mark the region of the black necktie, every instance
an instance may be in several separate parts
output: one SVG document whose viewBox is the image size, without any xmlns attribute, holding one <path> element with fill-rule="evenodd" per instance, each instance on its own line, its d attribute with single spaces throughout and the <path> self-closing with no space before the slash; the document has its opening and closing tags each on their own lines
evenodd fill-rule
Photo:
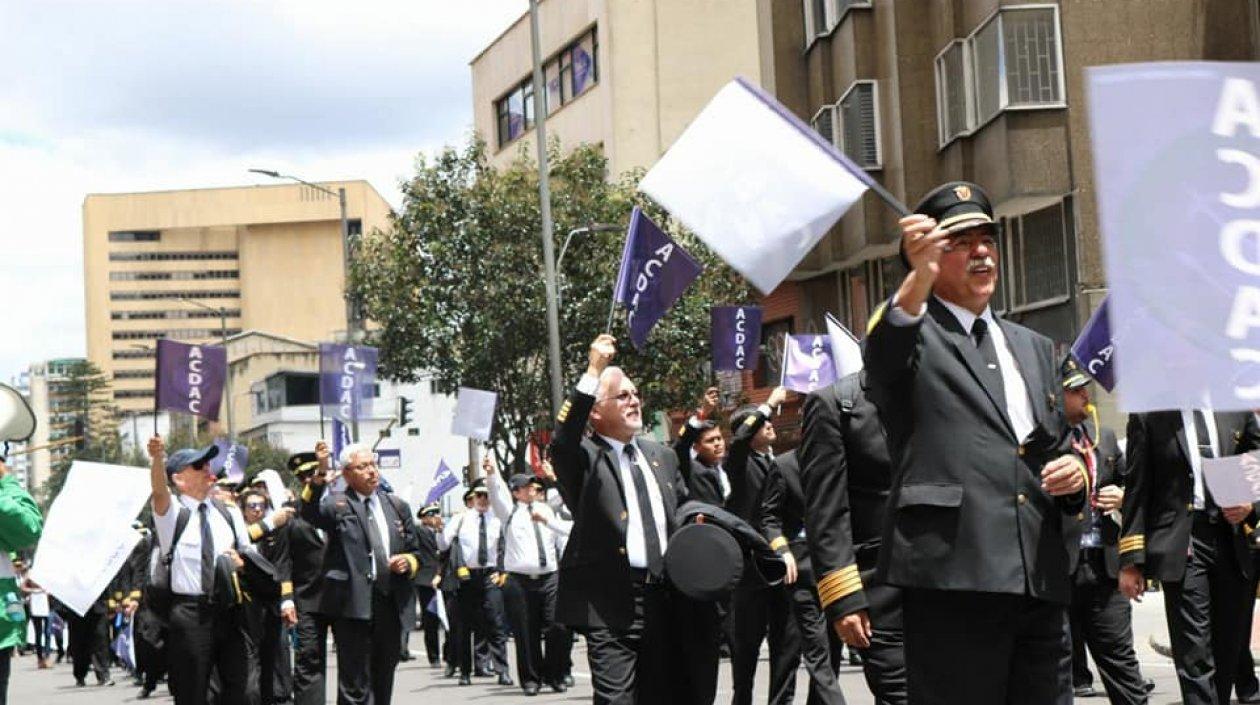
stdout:
<svg viewBox="0 0 1260 705">
<path fill-rule="evenodd" d="M 208 503 L 204 502 L 198 506 L 200 525 L 201 547 L 200 545 L 201 558 L 200 573 L 202 594 L 208 596 L 213 595 L 214 555 L 213 539 L 209 523 Z"/>
<path fill-rule="evenodd" d="M 630 472 L 637 496 L 640 515 L 643 528 L 647 556 L 648 570 L 652 576 L 660 578 L 663 574 L 663 561 L 661 547 L 647 483 L 643 473 L 636 461 L 636 453 L 635 448 L 632 444 L 628 444 L 623 448 L 630 466 Z"/>
<path fill-rule="evenodd" d="M 371 577 L 373 581 L 379 581 L 389 574 L 389 557 L 374 517 L 373 504 L 373 497 L 369 496 L 364 502 L 365 512 L 367 520 L 367 532 L 372 553 L 374 571 Z"/>
<path fill-rule="evenodd" d="M 547 562 L 545 548 L 540 527 L 538 522 L 533 520 L 533 508 L 531 502 L 527 508 L 530 515 L 529 520 L 533 527 L 533 531 L 535 536 L 540 564 L 540 567 L 547 568 Z"/>
<path fill-rule="evenodd" d="M 1210 459 L 1215 457 L 1214 449 L 1209 431 L 1205 413 L 1201 410 L 1196 409 L 1192 412 L 1196 437 L 1195 441 L 1201 458 Z M 1212 497 L 1204 480 L 1203 485 L 1205 510 L 1214 515 L 1219 508 Z"/>
<path fill-rule="evenodd" d="M 971 336 L 985 364 L 985 368 L 981 372 L 982 379 L 992 395 L 1002 409 L 1006 410 L 1006 400 L 1004 387 L 995 344 L 991 335 L 989 335 L 987 322 L 982 318 L 976 318 L 971 328 Z"/>
<path fill-rule="evenodd" d="M 487 535 L 487 526 L 485 513 L 479 513 L 479 525 L 478 548 L 477 553 L 479 568 L 485 568 L 489 566 Z"/>
</svg>

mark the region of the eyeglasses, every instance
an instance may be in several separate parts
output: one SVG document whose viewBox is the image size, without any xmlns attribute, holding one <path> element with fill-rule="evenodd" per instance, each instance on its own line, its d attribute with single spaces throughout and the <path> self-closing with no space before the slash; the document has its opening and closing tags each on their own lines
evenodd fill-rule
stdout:
<svg viewBox="0 0 1260 705">
<path fill-rule="evenodd" d="M 605 397 L 597 400 L 597 403 L 609 400 L 615 400 L 621 403 L 629 403 L 632 398 L 642 403 L 643 399 L 642 395 L 636 390 L 626 390 L 614 396 Z"/>
<path fill-rule="evenodd" d="M 266 507 L 265 503 L 259 503 L 252 502 L 244 504 L 247 510 L 264 510 Z"/>
</svg>

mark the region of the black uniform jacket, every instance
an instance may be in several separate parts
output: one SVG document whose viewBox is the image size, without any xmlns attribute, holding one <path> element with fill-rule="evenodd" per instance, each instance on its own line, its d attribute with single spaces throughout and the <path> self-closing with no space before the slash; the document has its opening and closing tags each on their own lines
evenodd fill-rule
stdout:
<svg viewBox="0 0 1260 705">
<path fill-rule="evenodd" d="M 751 447 L 752 440 L 769 419 L 759 408 L 734 431 L 723 467 L 727 474 L 731 490 L 724 507 L 750 524 L 756 525 L 760 512 L 760 506 L 764 483 L 773 462 L 768 456 L 754 452 Z"/>
<path fill-rule="evenodd" d="M 795 450 L 778 456 L 765 480 L 758 527 L 774 551 L 780 555 L 791 552 L 797 564 L 797 584 L 813 586 L 814 579 L 808 546 L 802 535 L 806 505 Z"/>
<path fill-rule="evenodd" d="M 271 564 L 274 569 L 274 579 L 278 583 L 279 597 L 284 600 L 293 598 L 292 563 L 290 552 L 290 537 L 292 529 L 292 520 L 284 525 L 255 540 L 255 545 L 258 550 Z"/>
<path fill-rule="evenodd" d="M 1125 463 L 1124 454 L 1120 449 L 1114 431 L 1104 427 L 1100 432 L 1096 431 L 1093 422 L 1088 420 L 1083 423 L 1086 434 L 1095 443 L 1096 467 L 1097 476 L 1094 485 L 1100 489 L 1107 486 L 1125 487 Z M 1100 520 L 1100 530 L 1104 561 L 1107 574 L 1110 578 L 1117 578 L 1119 563 L 1118 543 L 1121 525 L 1105 514 Z M 1065 519 L 1065 539 L 1070 559 L 1071 572 L 1075 574 L 1081 553 L 1080 540 L 1083 533 L 1088 527 L 1090 508 L 1084 507 L 1076 516 Z"/>
<path fill-rule="evenodd" d="M 814 569 L 818 577 L 820 602 L 831 621 L 868 607 L 862 573 L 871 580 L 877 562 L 886 513 L 892 473 L 887 441 L 877 410 L 861 389 L 863 374 L 857 372 L 807 396 L 804 405 L 801 484 L 805 499 L 805 527 Z"/>
<path fill-rule="evenodd" d="M 685 422 L 679 437 L 675 442 L 673 448 L 678 459 L 678 466 L 685 480 L 691 499 L 719 507 L 724 507 L 725 501 L 718 468 L 704 465 L 698 458 L 693 459 L 690 451 L 703 430 Z"/>
<path fill-rule="evenodd" d="M 293 586 L 293 596 L 297 610 L 302 613 L 318 613 L 323 582 L 323 564 L 327 543 L 325 538 L 321 536 L 315 526 L 298 515 L 293 517 L 289 523 L 288 545 L 290 558 L 290 573 Z"/>
<path fill-rule="evenodd" d="M 366 530 L 368 519 L 362 502 L 354 491 L 325 492 L 325 485 L 308 484 L 302 492 L 301 515 L 306 521 L 326 532 L 327 544 L 322 567 L 323 583 L 318 612 L 331 618 L 372 619 L 372 583 L 369 578 L 372 565 L 370 542 Z M 382 538 L 390 555 L 406 555 L 411 569 L 405 574 L 389 573 L 389 591 L 401 613 L 412 591 L 411 581 L 420 564 L 413 514 L 405 502 L 378 489 L 375 496 L 384 513 L 389 536 Z"/>
<path fill-rule="evenodd" d="M 1119 545 L 1121 566 L 1141 565 L 1146 576 L 1164 581 L 1178 582 L 1183 579 L 1190 542 L 1193 500 L 1193 475 L 1188 454 L 1199 449 L 1188 447 L 1181 411 L 1161 411 L 1131 415 L 1128 422 L 1126 447 L 1128 485 L 1123 507 L 1124 520 Z M 1251 412 L 1216 413 L 1214 415 L 1220 449 L 1223 455 L 1236 455 L 1260 448 L 1260 430 Z M 1237 563 L 1244 576 L 1249 577 L 1252 571 L 1252 562 L 1242 526 L 1236 526 L 1232 528 Z"/>
<path fill-rule="evenodd" d="M 626 553 L 626 530 L 628 515 L 619 469 L 620 465 L 610 446 L 597 435 L 585 436 L 585 428 L 596 398 L 575 389 L 561 408 L 551 446 L 551 456 L 561 494 L 575 520 L 560 565 L 556 620 L 574 627 L 626 629 L 633 621 L 632 577 Z M 667 534 L 675 529 L 675 511 L 688 497 L 687 487 L 678 469 L 676 455 L 663 445 L 640 437 L 635 442 L 652 469 L 659 487 L 666 516 Z"/>
<path fill-rule="evenodd" d="M 420 562 L 420 566 L 414 577 L 415 585 L 423 587 L 432 587 L 432 581 L 441 572 L 441 564 L 435 531 L 426 526 L 416 525 Z"/>
<path fill-rule="evenodd" d="M 1069 559 L 1063 539 L 1063 514 L 1077 515 L 1083 505 L 1086 489 L 1066 498 L 1053 498 L 1041 489 L 1040 472 L 1046 463 L 1071 451 L 1067 425 L 1062 413 L 1062 393 L 1052 341 L 1015 323 L 997 320 L 1029 393 L 1034 427 L 1025 439 L 1016 438 L 1003 399 L 984 386 L 985 364 L 979 349 L 951 311 L 933 296 L 919 322 L 902 327 L 891 324 L 883 308 L 876 313 L 864 352 L 869 397 L 879 410 L 887 430 L 894 469 L 886 527 L 879 560 L 879 576 L 883 581 L 900 587 L 1019 594 L 1064 604 L 1070 601 Z"/>
</svg>

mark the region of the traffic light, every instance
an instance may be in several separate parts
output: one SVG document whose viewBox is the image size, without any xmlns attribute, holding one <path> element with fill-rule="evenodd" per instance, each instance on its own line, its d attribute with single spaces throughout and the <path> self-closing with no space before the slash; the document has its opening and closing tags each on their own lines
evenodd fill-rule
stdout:
<svg viewBox="0 0 1260 705">
<path fill-rule="evenodd" d="M 414 402 L 403 397 L 399 397 L 398 402 L 398 420 L 399 426 L 406 426 L 411 422 L 412 405 Z"/>
</svg>

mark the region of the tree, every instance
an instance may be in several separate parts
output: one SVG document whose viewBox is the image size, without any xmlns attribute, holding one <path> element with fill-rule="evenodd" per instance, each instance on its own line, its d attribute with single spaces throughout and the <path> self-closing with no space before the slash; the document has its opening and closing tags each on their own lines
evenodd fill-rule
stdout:
<svg viewBox="0 0 1260 705">
<path fill-rule="evenodd" d="M 91 361 L 83 360 L 70 364 L 63 378 L 50 391 L 50 418 L 53 424 L 49 434 L 50 441 L 78 436 L 82 439 L 74 443 L 73 450 L 54 462 L 48 478 L 38 489 L 42 507 L 46 510 L 64 485 L 65 479 L 74 460 L 88 460 L 98 462 L 119 463 L 123 455 L 117 434 L 119 411 L 110 401 L 109 380 Z"/>
<path fill-rule="evenodd" d="M 523 153 L 506 169 L 496 170 L 487 165 L 485 143 L 474 136 L 463 149 L 447 148 L 431 159 L 419 157 L 416 176 L 403 186 L 404 204 L 387 232 L 376 231 L 361 238 L 351 272 L 352 295 L 379 326 L 370 333 L 372 342 L 380 347 L 382 372 L 406 382 L 430 373 L 446 393 L 465 386 L 495 391 L 500 397 L 491 441 L 500 467 L 524 467 L 529 432 L 551 427 L 546 312 L 536 165 Z M 751 295 L 743 280 L 633 188 L 641 174 L 630 172 L 611 182 L 607 177 L 607 161 L 597 146 L 583 145 L 564 155 L 555 141 L 550 148 L 552 202 L 557 251 L 569 230 L 595 223 L 626 224 L 633 206 L 638 205 L 704 265 L 705 271 L 653 331 L 646 351 L 634 351 L 623 337 L 617 362 L 636 380 L 653 410 L 665 410 L 691 404 L 708 381 L 710 305 L 743 302 Z M 597 232 L 573 237 L 559 272 L 562 366 L 566 388 L 585 370 L 588 343 L 605 328 L 624 241 L 623 232 Z M 612 333 L 624 333 L 624 316 L 618 316 Z"/>
</svg>

